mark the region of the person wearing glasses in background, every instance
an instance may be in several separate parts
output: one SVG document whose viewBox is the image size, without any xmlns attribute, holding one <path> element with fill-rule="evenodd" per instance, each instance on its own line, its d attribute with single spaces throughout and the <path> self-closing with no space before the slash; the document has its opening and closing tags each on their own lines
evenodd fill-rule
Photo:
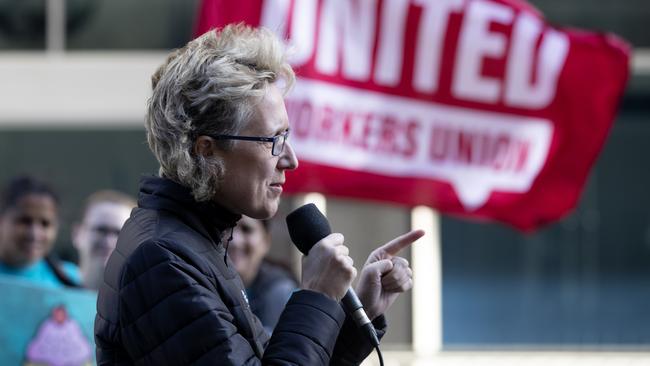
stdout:
<svg viewBox="0 0 650 366">
<path fill-rule="evenodd" d="M 145 177 L 141 180 L 138 204 L 123 227 L 115 250 L 109 259 L 98 297 L 95 335 L 98 364 L 179 365 L 358 365 L 373 349 L 338 304 L 357 274 L 341 234 L 332 234 L 319 241 L 303 259 L 301 289 L 292 294 L 271 337 L 267 334 L 247 302 L 243 283 L 227 253 L 234 227 L 242 215 L 266 220 L 276 213 L 285 180 L 285 172 L 298 168 L 298 161 L 289 140 L 289 123 L 283 98 L 294 79 L 293 71 L 286 61 L 282 44 L 270 31 L 231 24 L 220 31 L 210 31 L 172 53 L 152 77 L 153 92 L 148 107 L 145 124 L 149 145 L 160 164 L 159 177 Z M 412 286 L 411 271 L 406 260 L 394 255 L 424 234 L 420 231 L 412 231 L 375 250 L 361 270 L 356 290 L 381 336 L 387 327 L 383 314 L 399 294 Z"/>
<path fill-rule="evenodd" d="M 104 270 L 109 257 L 116 245 L 119 233 L 124 223 L 128 218 L 132 209 L 137 205 L 135 199 L 123 193 L 112 190 L 101 190 L 91 194 L 87 197 L 80 222 L 74 224 L 72 232 L 72 242 L 79 254 L 79 263 L 83 287 L 90 289 L 97 290 L 102 282 Z"/>
</svg>

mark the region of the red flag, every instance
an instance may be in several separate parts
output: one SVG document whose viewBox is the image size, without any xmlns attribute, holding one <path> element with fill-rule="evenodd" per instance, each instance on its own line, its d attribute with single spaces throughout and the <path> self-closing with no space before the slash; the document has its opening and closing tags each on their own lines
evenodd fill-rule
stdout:
<svg viewBox="0 0 650 366">
<path fill-rule="evenodd" d="M 435 1 L 329 0 L 314 1 L 268 0 L 228 1 L 204 0 L 198 33 L 233 22 L 243 21 L 254 26 L 263 25 L 277 32 L 293 48 L 292 63 L 299 78 L 295 89 L 286 100 L 292 128 L 292 142 L 302 166 L 288 176 L 286 192 L 318 191 L 326 194 L 414 205 L 429 205 L 444 212 L 476 218 L 498 220 L 527 231 L 559 218 L 575 206 L 589 171 L 604 143 L 628 78 L 629 48 L 625 42 L 611 35 L 556 28 L 547 24 L 536 9 L 521 0 L 439 0 Z"/>
</svg>

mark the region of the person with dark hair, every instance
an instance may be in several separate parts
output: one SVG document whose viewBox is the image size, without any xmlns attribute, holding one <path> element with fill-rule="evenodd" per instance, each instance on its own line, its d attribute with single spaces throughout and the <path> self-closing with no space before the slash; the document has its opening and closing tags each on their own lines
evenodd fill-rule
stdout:
<svg viewBox="0 0 650 366">
<path fill-rule="evenodd" d="M 271 238 L 268 220 L 259 220 L 243 215 L 235 227 L 232 234 L 232 240 L 228 249 L 228 256 L 232 261 L 244 284 L 249 303 L 252 311 L 260 320 L 267 332 L 271 334 L 277 323 L 283 310 L 293 291 L 298 288 L 298 284 L 289 270 L 279 263 L 274 262 L 265 258 L 271 247 Z"/>
<path fill-rule="evenodd" d="M 131 211 L 136 205 L 135 199 L 124 193 L 113 190 L 101 190 L 90 194 L 86 200 L 82 215 L 81 220 L 73 226 L 72 235 L 72 241 L 79 254 L 79 263 L 83 286 L 88 289 L 97 290 L 102 282 L 104 270 L 109 257 L 115 248 L 120 230 L 129 216 Z"/>
<path fill-rule="evenodd" d="M 57 234 L 59 221 L 58 217 L 59 199 L 55 192 L 46 184 L 30 177 L 19 177 L 12 180 L 4 190 L 0 199 L 0 274 L 16 276 L 34 283 L 52 287 L 77 287 L 80 280 L 78 270 L 74 264 L 58 260 L 51 253 Z"/>
</svg>

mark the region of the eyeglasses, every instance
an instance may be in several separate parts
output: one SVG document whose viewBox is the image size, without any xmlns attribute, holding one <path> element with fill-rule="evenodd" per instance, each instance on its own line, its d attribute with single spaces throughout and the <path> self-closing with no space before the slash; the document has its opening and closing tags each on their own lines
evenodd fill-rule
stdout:
<svg viewBox="0 0 650 366">
<path fill-rule="evenodd" d="M 230 135 L 206 135 L 218 140 L 239 140 L 248 141 L 269 142 L 273 143 L 272 147 L 271 152 L 273 156 L 279 156 L 283 152 L 284 148 L 285 142 L 289 137 L 289 131 L 287 130 L 275 136 L 271 137 L 242 136 Z"/>
</svg>

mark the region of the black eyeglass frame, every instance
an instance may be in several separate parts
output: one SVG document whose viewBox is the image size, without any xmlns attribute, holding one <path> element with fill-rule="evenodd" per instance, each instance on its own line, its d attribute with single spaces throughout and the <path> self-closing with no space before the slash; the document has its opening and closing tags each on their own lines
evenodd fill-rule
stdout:
<svg viewBox="0 0 650 366">
<path fill-rule="evenodd" d="M 248 141 L 267 142 L 271 142 L 273 143 L 271 151 L 272 156 L 279 156 L 284 150 L 284 146 L 286 141 L 289 137 L 290 130 L 287 130 L 277 135 L 272 137 L 250 136 L 226 135 L 205 135 L 217 140 L 237 140 Z M 282 137 L 282 143 L 278 146 L 280 146 L 280 150 L 276 152 L 276 146 L 280 141 Z"/>
</svg>

